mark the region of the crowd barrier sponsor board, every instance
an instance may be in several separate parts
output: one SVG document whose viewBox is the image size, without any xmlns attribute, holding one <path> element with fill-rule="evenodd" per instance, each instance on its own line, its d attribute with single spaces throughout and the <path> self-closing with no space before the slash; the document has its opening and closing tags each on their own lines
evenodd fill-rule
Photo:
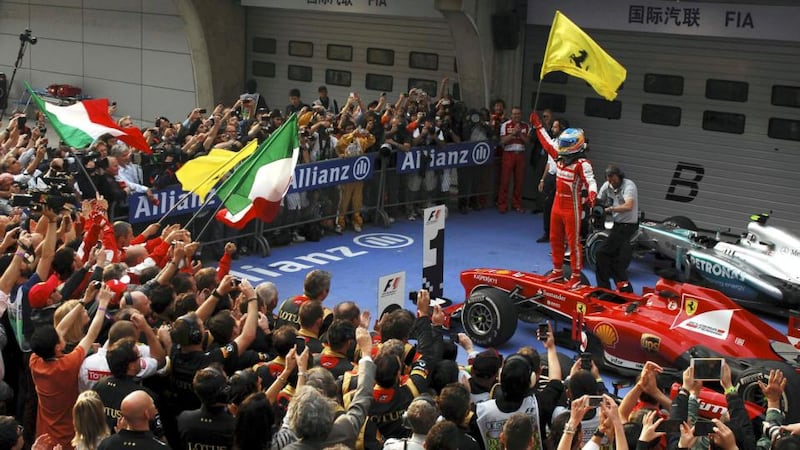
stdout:
<svg viewBox="0 0 800 450">
<path fill-rule="evenodd" d="M 441 147 L 416 147 L 406 152 L 396 152 L 397 173 L 408 173 L 426 169 L 437 170 L 461 167 L 485 165 L 491 161 L 493 154 L 493 146 L 485 141 L 479 141 L 445 145 Z"/>
</svg>

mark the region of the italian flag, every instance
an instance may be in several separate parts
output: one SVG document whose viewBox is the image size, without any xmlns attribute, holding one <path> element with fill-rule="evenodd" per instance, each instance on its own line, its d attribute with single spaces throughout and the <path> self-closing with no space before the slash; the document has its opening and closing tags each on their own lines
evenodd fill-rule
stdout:
<svg viewBox="0 0 800 450">
<path fill-rule="evenodd" d="M 26 81 L 25 86 L 38 107 L 44 114 L 63 142 L 69 146 L 78 149 L 88 147 L 99 137 L 106 134 L 114 136 L 121 141 L 148 154 L 152 151 L 138 128 L 133 127 L 123 128 L 117 125 L 108 112 L 108 99 L 90 99 L 77 102 L 69 106 L 59 106 L 46 102 L 36 94 Z"/>
<path fill-rule="evenodd" d="M 228 226 L 240 230 L 251 220 L 257 218 L 265 222 L 271 222 L 279 212 L 281 201 L 289 189 L 299 155 L 299 145 L 297 116 L 293 116 L 260 145 L 252 155 L 247 159 L 221 184 L 216 193 L 217 197 L 221 199 L 225 207 L 217 213 L 216 218 Z"/>
</svg>

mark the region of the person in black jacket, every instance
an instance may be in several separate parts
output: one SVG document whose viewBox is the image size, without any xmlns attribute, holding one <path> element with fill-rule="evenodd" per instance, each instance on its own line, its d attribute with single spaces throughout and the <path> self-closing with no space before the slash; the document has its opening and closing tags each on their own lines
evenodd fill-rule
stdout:
<svg viewBox="0 0 800 450">
<path fill-rule="evenodd" d="M 149 450 L 160 450 L 169 449 L 168 445 L 158 440 L 150 430 L 150 421 L 156 417 L 158 412 L 152 399 L 145 391 L 139 390 L 128 394 L 123 400 L 121 406 L 121 416 L 118 427 L 119 431 L 102 441 L 97 450 L 111 450 L 134 447 L 138 449 Z"/>
<path fill-rule="evenodd" d="M 197 372 L 194 377 L 193 386 L 195 392 L 201 401 L 202 405 L 199 409 L 182 412 L 178 418 L 178 429 L 183 448 L 233 448 L 236 419 L 227 409 L 230 395 L 230 386 L 227 377 L 219 365 L 211 365 Z"/>
</svg>

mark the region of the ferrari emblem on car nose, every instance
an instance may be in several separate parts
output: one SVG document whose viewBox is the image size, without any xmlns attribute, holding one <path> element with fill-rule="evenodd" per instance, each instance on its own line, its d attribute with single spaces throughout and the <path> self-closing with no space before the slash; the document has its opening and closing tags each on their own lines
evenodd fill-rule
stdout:
<svg viewBox="0 0 800 450">
<path fill-rule="evenodd" d="M 698 304 L 699 304 L 697 300 L 690 298 L 686 300 L 684 307 L 686 314 L 690 316 L 694 315 L 697 310 Z"/>
</svg>

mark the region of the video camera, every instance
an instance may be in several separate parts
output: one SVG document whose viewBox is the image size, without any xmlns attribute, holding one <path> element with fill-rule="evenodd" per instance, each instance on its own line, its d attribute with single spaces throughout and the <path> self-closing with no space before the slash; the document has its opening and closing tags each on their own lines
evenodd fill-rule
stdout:
<svg viewBox="0 0 800 450">
<path fill-rule="evenodd" d="M 34 45 L 38 42 L 38 38 L 32 35 L 32 30 L 30 29 L 25 29 L 25 31 L 19 35 L 20 41 L 23 42 L 28 42 L 32 45 Z"/>
<path fill-rule="evenodd" d="M 28 207 L 34 210 L 42 210 L 45 206 L 55 211 L 60 211 L 64 209 L 66 205 L 71 205 L 72 209 L 79 209 L 79 202 L 72 190 L 70 179 L 65 177 L 44 177 L 39 179 L 47 185 L 42 189 L 35 189 L 26 194 L 12 194 L 10 201 L 10 205 L 14 207 Z"/>
<path fill-rule="evenodd" d="M 183 155 L 181 148 L 176 145 L 164 142 L 152 148 L 153 152 L 150 158 L 153 165 L 165 165 L 169 166 L 174 165 L 180 162 Z"/>
</svg>

